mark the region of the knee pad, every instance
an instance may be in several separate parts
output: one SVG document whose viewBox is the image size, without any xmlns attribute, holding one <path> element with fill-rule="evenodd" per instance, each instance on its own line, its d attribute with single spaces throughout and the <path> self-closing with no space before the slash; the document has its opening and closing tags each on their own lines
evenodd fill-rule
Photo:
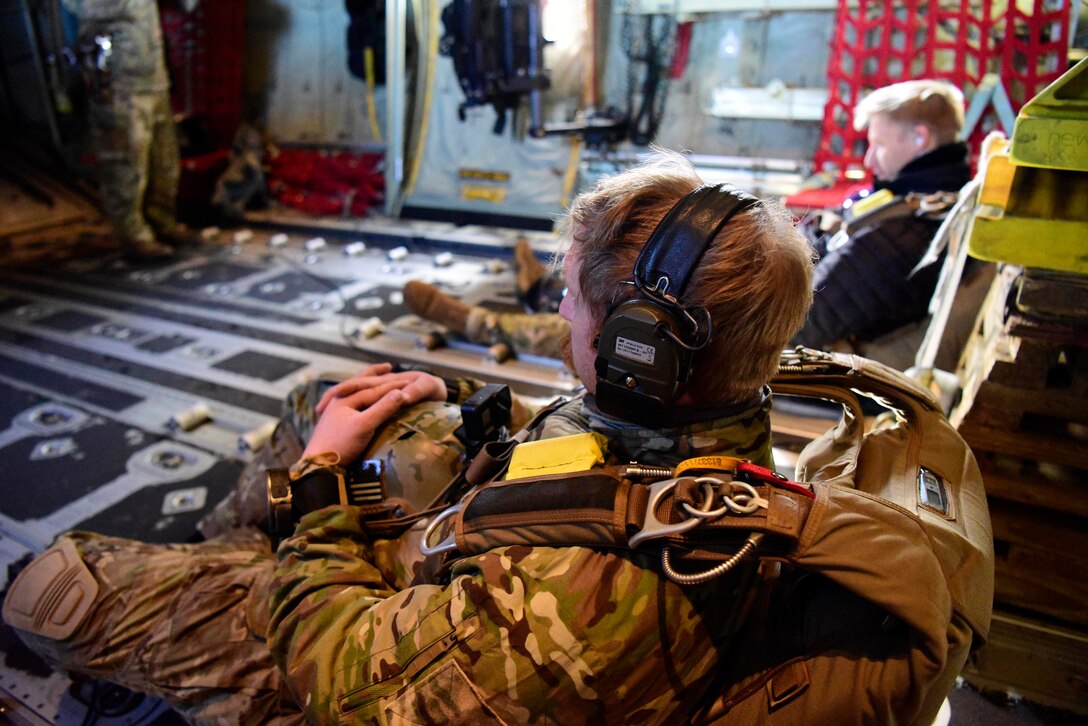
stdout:
<svg viewBox="0 0 1088 726">
<path fill-rule="evenodd" d="M 76 631 L 91 609 L 99 590 L 98 582 L 83 561 L 73 541 L 64 537 L 30 563 L 18 576 L 9 589 L 3 605 L 3 619 L 14 628 L 56 640 L 66 640 Z"/>
</svg>

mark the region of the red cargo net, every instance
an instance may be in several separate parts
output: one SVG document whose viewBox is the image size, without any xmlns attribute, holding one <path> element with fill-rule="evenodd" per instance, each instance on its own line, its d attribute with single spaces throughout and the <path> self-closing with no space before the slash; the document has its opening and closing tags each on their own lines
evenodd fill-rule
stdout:
<svg viewBox="0 0 1088 726">
<path fill-rule="evenodd" d="M 963 91 L 968 104 L 986 72 L 998 73 L 1015 111 L 1065 71 L 1070 31 L 1069 0 L 1035 0 L 1030 12 L 1017 8 L 1016 3 L 956 2 L 929 0 L 840 0 L 829 59 L 829 98 L 825 110 L 820 143 L 814 158 L 816 171 L 832 171 L 840 182 L 868 179 L 861 165 L 865 150 L 865 133 L 853 130 L 852 110 L 856 102 L 871 90 L 900 81 L 927 78 L 950 80 Z M 978 145 L 988 132 L 999 127 L 992 109 L 984 115 L 968 140 L 977 155 Z"/>
</svg>

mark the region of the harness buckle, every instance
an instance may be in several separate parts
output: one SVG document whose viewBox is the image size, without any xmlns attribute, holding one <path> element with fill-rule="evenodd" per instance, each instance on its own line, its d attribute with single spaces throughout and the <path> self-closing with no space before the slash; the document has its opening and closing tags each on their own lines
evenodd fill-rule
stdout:
<svg viewBox="0 0 1088 726">
<path fill-rule="evenodd" d="M 748 515 L 769 506 L 768 501 L 758 495 L 757 490 L 750 484 L 730 478 L 727 482 L 719 477 L 706 476 L 694 478 L 695 483 L 702 485 L 704 497 L 699 509 L 681 501 L 681 507 L 689 518 L 672 524 L 661 521 L 656 514 L 657 505 L 679 482 L 690 477 L 675 478 L 656 482 L 649 486 L 650 495 L 641 530 L 629 538 L 628 543 L 633 548 L 643 541 L 679 534 L 692 529 L 703 522 L 729 514 Z M 717 508 L 711 509 L 720 496 L 722 505 Z"/>
<path fill-rule="evenodd" d="M 643 541 L 672 535 L 690 530 L 702 522 L 697 516 L 683 521 L 671 524 L 666 523 L 657 518 L 655 510 L 661 499 L 673 489 L 682 478 L 675 478 L 655 482 L 649 486 L 650 494 L 641 530 L 629 538 L 628 543 L 633 548 Z M 712 498 L 707 498 L 706 503 L 712 503 Z"/>
</svg>

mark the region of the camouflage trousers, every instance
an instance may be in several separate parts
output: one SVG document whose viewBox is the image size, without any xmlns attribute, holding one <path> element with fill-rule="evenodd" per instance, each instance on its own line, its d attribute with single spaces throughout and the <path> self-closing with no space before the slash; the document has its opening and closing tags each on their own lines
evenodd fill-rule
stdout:
<svg viewBox="0 0 1088 726">
<path fill-rule="evenodd" d="M 306 721 L 285 685 L 268 649 L 269 587 L 276 563 L 271 542 L 261 529 L 268 519 L 264 468 L 289 465 L 297 460 L 316 423 L 315 405 L 332 381 L 315 381 L 295 388 L 285 401 L 283 415 L 269 445 L 264 446 L 244 470 L 234 491 L 200 523 L 207 542 L 181 545 L 150 544 L 78 531 L 62 536 L 34 562 L 39 562 L 69 547 L 98 584 L 98 593 L 74 635 L 60 639 L 20 629 L 19 634 L 29 647 L 55 667 L 115 683 L 162 699 L 191 722 L 213 724 L 302 724 Z"/>
<path fill-rule="evenodd" d="M 39 627 L 51 614 L 34 616 L 32 625 L 12 623 L 28 646 L 52 665 L 158 697 L 195 724 L 289 724 L 306 723 L 268 650 L 269 588 L 277 564 L 268 535 L 256 528 L 267 523 L 266 468 L 291 465 L 298 459 L 316 424 L 315 405 L 333 380 L 317 380 L 298 386 L 287 396 L 280 422 L 271 440 L 246 467 L 233 493 L 205 518 L 200 529 L 209 540 L 198 544 L 157 545 L 85 532 L 65 534 L 27 568 L 8 593 L 13 602 L 42 603 L 68 613 L 79 608 L 68 598 L 56 598 L 53 582 L 72 582 L 78 569 L 97 584 L 97 592 L 71 635 L 43 634 Z M 424 523 L 420 522 L 407 537 L 372 542 L 373 561 L 388 582 L 401 589 L 409 584 L 421 559 L 417 545 Z M 455 461 L 458 449 L 448 442 L 435 442 L 426 458 L 436 467 L 443 460 Z M 56 568 L 45 563 L 66 560 L 70 569 L 57 578 Z M 432 415 L 426 420 L 444 430 L 451 426 L 447 419 Z M 428 426 L 414 419 L 408 425 L 425 430 Z"/>
<path fill-rule="evenodd" d="M 98 180 L 102 194 L 103 207 L 123 247 L 155 241 L 156 231 L 168 235 L 176 226 L 176 197 L 180 171 L 179 151 L 169 96 L 166 92 L 155 93 L 117 94 L 106 102 L 98 101 L 91 104 L 91 119 L 95 137 Z"/>
<path fill-rule="evenodd" d="M 488 345 L 503 343 L 508 345 L 515 353 L 562 359 L 562 342 L 570 335 L 570 325 L 565 319 L 554 313 L 501 313 L 474 306 L 469 312 L 465 332 L 466 337 L 473 342 Z"/>
<path fill-rule="evenodd" d="M 98 593 L 72 635 L 60 640 L 19 629 L 22 640 L 54 666 L 121 684 L 127 688 L 161 698 L 191 722 L 213 724 L 300 724 L 306 721 L 285 685 L 268 649 L 269 587 L 276 564 L 267 536 L 254 530 L 238 530 L 223 537 L 199 544 L 155 545 L 81 532 L 64 535 L 42 557 L 71 546 L 98 586 Z M 19 587 L 35 587 L 17 580 L 8 595 L 13 598 Z"/>
</svg>

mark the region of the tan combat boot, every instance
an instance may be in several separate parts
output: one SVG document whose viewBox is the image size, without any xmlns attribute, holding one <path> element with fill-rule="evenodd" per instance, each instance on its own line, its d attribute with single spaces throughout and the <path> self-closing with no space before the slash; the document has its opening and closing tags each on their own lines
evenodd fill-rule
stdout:
<svg viewBox="0 0 1088 726">
<path fill-rule="evenodd" d="M 459 300 L 443 293 L 436 286 L 420 281 L 410 281 L 404 285 L 403 294 L 404 300 L 409 309 L 419 317 L 439 323 L 460 334 L 465 334 L 470 311 L 470 307 Z"/>
<path fill-rule="evenodd" d="M 175 248 L 192 247 L 196 247 L 201 245 L 202 241 L 200 234 L 186 225 L 181 223 L 174 223 L 174 224 L 156 228 L 155 230 L 156 236 L 159 240 Z"/>
<path fill-rule="evenodd" d="M 539 281 L 548 274 L 548 269 L 541 261 L 536 258 L 528 241 L 525 237 L 519 237 L 516 243 L 514 251 L 514 258 L 516 273 L 516 285 L 519 299 L 523 298 Z"/>
<path fill-rule="evenodd" d="M 134 261 L 148 261 L 159 260 L 171 257 L 175 254 L 175 249 L 154 239 L 139 239 L 135 240 L 129 240 L 122 243 L 122 253 L 125 258 Z"/>
</svg>

